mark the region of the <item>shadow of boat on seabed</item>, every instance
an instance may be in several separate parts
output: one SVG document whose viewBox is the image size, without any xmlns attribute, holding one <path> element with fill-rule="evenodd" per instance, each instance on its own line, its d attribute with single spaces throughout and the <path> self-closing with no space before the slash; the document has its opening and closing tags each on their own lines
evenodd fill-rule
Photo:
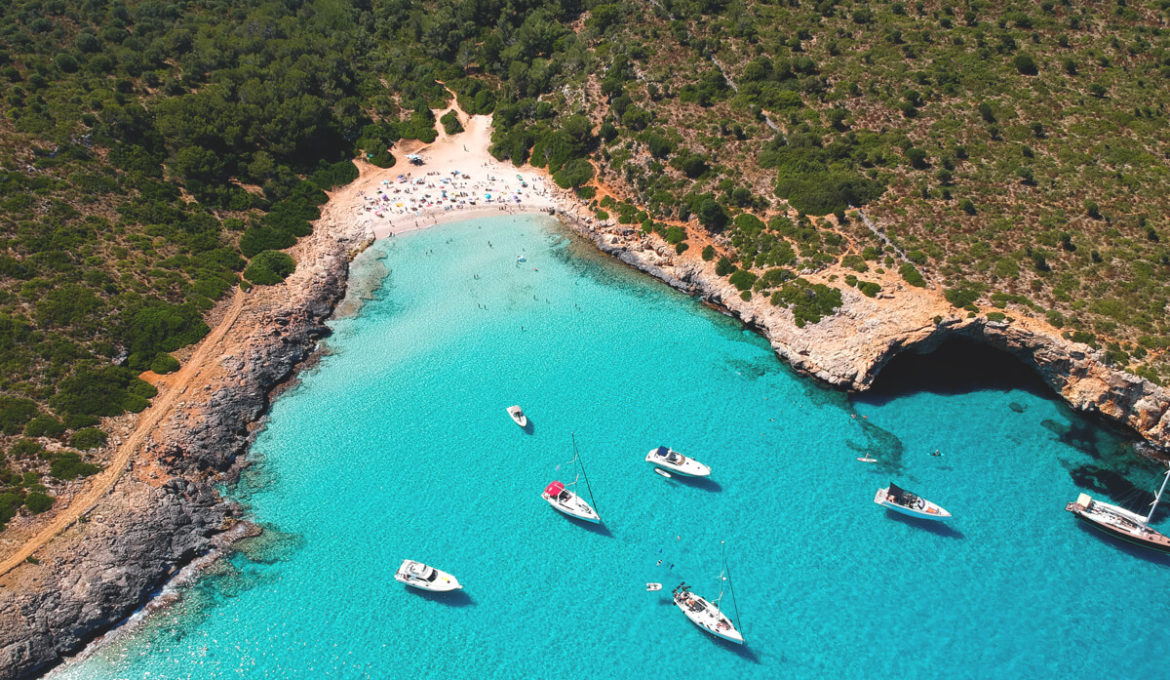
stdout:
<svg viewBox="0 0 1170 680">
<path fill-rule="evenodd" d="M 924 530 L 948 538 L 962 539 L 966 536 L 949 524 L 927 519 L 919 519 L 907 516 L 887 508 L 886 513 L 888 518 L 902 523 L 917 529 Z"/>
<path fill-rule="evenodd" d="M 459 607 L 474 606 L 476 603 L 466 591 L 460 590 L 449 592 L 434 592 L 411 587 L 407 586 L 403 586 L 405 590 L 420 598 L 453 607 Z"/>
</svg>

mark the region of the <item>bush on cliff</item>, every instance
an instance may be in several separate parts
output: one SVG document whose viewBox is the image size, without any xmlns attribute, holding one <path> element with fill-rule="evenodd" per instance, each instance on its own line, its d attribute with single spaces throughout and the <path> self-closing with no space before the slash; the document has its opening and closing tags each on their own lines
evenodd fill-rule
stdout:
<svg viewBox="0 0 1170 680">
<path fill-rule="evenodd" d="M 51 415 L 45 414 L 40 414 L 35 417 L 26 424 L 24 430 L 25 435 L 31 437 L 45 437 L 56 438 L 61 436 L 65 431 L 65 427 L 60 420 Z"/>
<path fill-rule="evenodd" d="M 26 423 L 37 414 L 37 406 L 35 402 L 26 398 L 0 396 L 0 429 L 4 434 L 11 435 L 19 433 Z"/>
<path fill-rule="evenodd" d="M 112 416 L 121 414 L 124 410 L 138 410 L 157 393 L 157 389 L 138 378 L 132 370 L 123 367 L 107 366 L 98 369 L 84 368 L 60 382 L 57 393 L 50 398 L 50 405 L 59 413 L 84 416 Z M 67 417 L 67 423 L 90 422 L 83 420 L 70 421 Z"/>
<path fill-rule="evenodd" d="M 46 511 L 51 508 L 55 501 L 54 497 L 38 491 L 32 491 L 24 498 L 24 506 L 33 514 L 39 514 Z"/>
<path fill-rule="evenodd" d="M 97 428 L 92 427 L 79 430 L 73 434 L 70 440 L 70 445 L 79 450 L 88 450 L 101 447 L 105 445 L 108 439 L 108 435 L 103 431 Z"/>
<path fill-rule="evenodd" d="M 179 361 L 169 354 L 163 353 L 155 357 L 150 366 L 150 370 L 159 374 L 167 374 L 176 371 L 180 366 Z"/>
<path fill-rule="evenodd" d="M 99 466 L 84 462 L 78 453 L 69 451 L 60 453 L 53 456 L 50 466 L 50 474 L 59 480 L 68 481 L 81 477 L 92 475 L 100 470 Z"/>
<path fill-rule="evenodd" d="M 295 270 L 295 262 L 290 256 L 283 252 L 268 250 L 257 254 L 244 272 L 244 277 L 255 285 L 272 285 L 280 283 Z"/>
<path fill-rule="evenodd" d="M 825 316 L 833 314 L 842 304 L 841 290 L 821 284 L 810 284 L 806 279 L 796 278 L 772 294 L 771 301 L 772 305 L 790 307 L 797 327 L 803 328 L 807 323 L 817 323 Z"/>
</svg>

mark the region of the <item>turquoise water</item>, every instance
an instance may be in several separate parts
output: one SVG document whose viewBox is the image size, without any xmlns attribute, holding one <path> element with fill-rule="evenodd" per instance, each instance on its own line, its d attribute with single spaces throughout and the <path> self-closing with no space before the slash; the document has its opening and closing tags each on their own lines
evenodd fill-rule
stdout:
<svg viewBox="0 0 1170 680">
<path fill-rule="evenodd" d="M 269 530 L 187 589 L 184 598 L 56 675 L 61 678 L 581 678 L 708 677 L 726 678 L 1011 677 L 1162 677 L 1168 563 L 1136 554 L 1083 529 L 1062 508 L 1089 484 L 1150 489 L 1158 472 L 1117 441 L 1036 390 L 1000 387 L 964 392 L 914 391 L 855 401 L 793 374 L 776 360 L 764 341 L 701 305 L 598 255 L 545 218 L 515 217 L 460 223 L 381 242 L 355 263 L 356 277 L 386 273 L 383 286 L 356 317 L 336 321 L 328 355 L 277 401 L 254 449 L 255 465 L 233 492 Z M 722 607 L 738 616 L 748 644 L 743 649 L 709 638 L 669 603 L 669 591 L 683 579 L 710 599 L 720 593 L 723 540 L 735 588 Z M 556 514 L 538 495 L 550 480 L 570 478 L 574 432 L 605 527 L 597 530 Z M 943 505 L 957 517 L 946 530 L 901 519 L 872 504 L 873 493 L 893 479 Z M 457 575 L 466 590 L 454 597 L 423 596 L 391 580 L 402 558 L 420 559 Z M 642 457 L 664 443 L 713 466 L 710 484 L 687 484 L 657 476 Z M 522 404 L 534 423 L 531 435 L 514 426 L 503 409 Z M 863 451 L 881 459 L 875 466 L 855 462 Z M 649 581 L 663 582 L 663 594 L 644 591 Z"/>
</svg>

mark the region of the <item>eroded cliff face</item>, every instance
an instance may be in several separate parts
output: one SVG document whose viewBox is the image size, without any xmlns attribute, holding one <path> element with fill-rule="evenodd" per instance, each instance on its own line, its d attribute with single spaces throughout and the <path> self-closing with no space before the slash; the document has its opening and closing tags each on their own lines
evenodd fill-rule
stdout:
<svg viewBox="0 0 1170 680">
<path fill-rule="evenodd" d="M 767 337 L 779 357 L 801 372 L 848 390 L 863 391 L 870 387 L 881 370 L 894 356 L 904 351 L 929 352 L 949 337 L 960 336 L 986 343 L 1014 355 L 1037 372 L 1070 406 L 1081 411 L 1099 413 L 1129 428 L 1160 449 L 1170 450 L 1170 394 L 1164 389 L 1105 363 L 1104 353 L 1082 344 L 1067 341 L 1045 324 L 1026 318 L 1007 323 L 989 321 L 984 317 L 967 318 L 967 312 L 952 308 L 937 291 L 910 287 L 892 272 L 877 279 L 883 290 L 876 298 L 868 298 L 853 288 L 841 285 L 843 305 L 836 314 L 798 329 L 790 311 L 773 306 L 761 295 L 745 301 L 726 278 L 715 275 L 714 266 L 689 252 L 681 258 L 664 241 L 628 227 L 600 226 L 569 221 L 572 227 L 604 251 L 674 287 L 718 305 Z M 805 275 L 812 282 L 826 282 L 835 272 L 841 280 L 845 273 L 828 271 Z"/>
<path fill-rule="evenodd" d="M 26 563 L 0 578 L 0 680 L 30 677 L 45 671 L 142 607 L 179 568 L 225 544 L 224 534 L 234 525 L 240 509 L 221 499 L 213 487 L 230 474 L 251 440 L 252 428 L 268 407 L 270 392 L 293 372 L 329 330 L 323 323 L 345 292 L 349 257 L 370 242 L 364 230 L 331 224 L 303 240 L 293 252 L 299 267 L 284 285 L 253 289 L 234 325 L 222 341 L 222 352 L 203 365 L 194 384 L 162 388 L 182 390 L 182 396 L 113 488 L 92 511 L 37 553 L 38 564 Z"/>
</svg>

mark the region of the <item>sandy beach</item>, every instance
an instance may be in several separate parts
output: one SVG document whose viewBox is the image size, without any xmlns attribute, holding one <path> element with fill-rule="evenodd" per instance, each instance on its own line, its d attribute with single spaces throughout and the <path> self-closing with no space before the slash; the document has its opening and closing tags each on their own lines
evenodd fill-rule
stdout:
<svg viewBox="0 0 1170 680">
<path fill-rule="evenodd" d="M 383 238 L 448 222 L 488 216 L 526 212 L 551 212 L 561 206 L 560 192 L 542 170 L 498 161 L 489 154 L 492 120 L 490 115 L 469 116 L 454 106 L 435 112 L 437 119 L 451 109 L 455 111 L 464 129 L 460 134 L 448 135 L 439 126 L 439 136 L 430 145 L 408 139 L 396 145 L 392 152 L 396 160 L 394 167 L 386 169 L 358 160 L 359 179 L 333 193 L 326 212 L 335 221 L 352 221 L 376 238 Z M 421 164 L 412 163 L 408 156 L 422 157 Z"/>
</svg>

